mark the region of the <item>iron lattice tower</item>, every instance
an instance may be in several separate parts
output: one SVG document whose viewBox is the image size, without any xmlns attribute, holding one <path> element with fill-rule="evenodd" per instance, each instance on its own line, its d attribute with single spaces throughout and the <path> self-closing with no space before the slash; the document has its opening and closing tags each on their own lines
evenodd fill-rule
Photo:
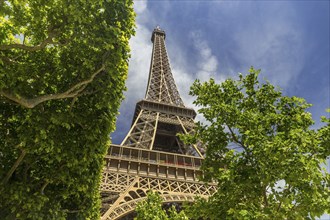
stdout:
<svg viewBox="0 0 330 220">
<path fill-rule="evenodd" d="M 173 78 L 165 45 L 165 32 L 158 27 L 152 33 L 153 48 L 148 83 L 145 98 L 137 103 L 131 128 L 120 145 L 111 145 L 106 158 L 106 166 L 103 172 L 101 188 L 102 194 L 102 220 L 108 220 L 119 219 L 136 209 L 136 204 L 146 198 L 147 191 L 152 190 L 160 193 L 165 202 L 174 202 L 193 201 L 195 196 L 207 197 L 215 191 L 215 184 L 206 185 L 198 181 L 198 175 L 202 175 L 199 169 L 203 156 L 198 146 L 184 144 L 177 136 L 178 133 L 186 134 L 193 131 L 196 113 L 193 109 L 185 107 Z"/>
</svg>

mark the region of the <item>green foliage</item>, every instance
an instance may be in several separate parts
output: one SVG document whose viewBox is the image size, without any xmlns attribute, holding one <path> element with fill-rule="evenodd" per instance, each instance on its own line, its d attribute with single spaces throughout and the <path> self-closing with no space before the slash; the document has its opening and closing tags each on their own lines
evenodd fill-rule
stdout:
<svg viewBox="0 0 330 220">
<path fill-rule="evenodd" d="M 59 0 L 9 0 L 0 2 L 0 208 L 0 219 L 98 219 L 100 206 L 99 187 L 103 159 L 109 144 L 109 133 L 114 130 L 119 105 L 123 97 L 128 66 L 129 51 L 128 40 L 134 32 L 134 14 L 131 0 L 79 0 L 75 1 Z"/>
<path fill-rule="evenodd" d="M 252 68 L 244 78 L 241 74 L 238 80 L 229 79 L 220 84 L 216 84 L 214 80 L 203 83 L 197 80 L 191 88 L 191 94 L 197 97 L 195 104 L 201 107 L 200 111 L 208 122 L 205 124 L 199 123 L 195 135 L 185 139 L 193 141 L 198 139 L 205 143 L 207 147 L 205 160 L 202 166 L 204 173 L 204 181 L 216 180 L 218 184 L 218 191 L 207 200 L 199 199 L 195 206 L 185 211 L 191 217 L 200 216 L 204 218 L 215 219 L 314 219 L 330 211 L 330 175 L 321 167 L 329 154 L 329 128 L 329 119 L 323 118 L 328 124 L 317 131 L 310 129 L 313 122 L 311 114 L 305 110 L 311 106 L 303 98 L 283 96 L 281 92 L 268 82 L 260 83 L 258 77 L 260 71 Z"/>
<path fill-rule="evenodd" d="M 167 215 L 166 210 L 162 209 L 162 203 L 163 201 L 159 194 L 149 191 L 146 200 L 142 201 L 143 202 L 138 203 L 136 210 L 137 214 L 136 220 L 188 220 L 188 218 L 185 213 L 184 211 L 178 212 L 177 211 L 173 205 L 168 211 Z"/>
<path fill-rule="evenodd" d="M 319 130 L 319 134 L 321 145 L 324 146 L 323 149 L 324 150 L 323 154 L 326 155 L 330 155 L 330 117 L 328 118 L 327 118 L 324 116 L 322 116 L 321 119 L 322 122 L 327 123 L 326 126 L 321 127 Z M 328 114 L 330 113 L 330 109 L 327 109 Z"/>
</svg>

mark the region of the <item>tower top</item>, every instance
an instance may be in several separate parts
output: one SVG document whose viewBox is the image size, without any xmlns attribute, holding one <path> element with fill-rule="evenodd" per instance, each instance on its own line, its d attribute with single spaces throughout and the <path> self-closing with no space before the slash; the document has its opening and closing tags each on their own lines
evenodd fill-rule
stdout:
<svg viewBox="0 0 330 220">
<path fill-rule="evenodd" d="M 162 36 L 164 36 L 164 40 L 166 36 L 164 29 L 163 31 L 159 26 L 156 26 L 156 28 L 154 28 L 151 39 L 152 42 L 154 42 L 154 39 L 156 34 Z"/>
<path fill-rule="evenodd" d="M 153 48 L 150 67 L 148 83 L 145 99 L 149 101 L 178 106 L 184 107 L 184 104 L 180 96 L 172 74 L 169 60 L 165 44 L 165 31 L 158 26 L 153 30 L 151 41 L 153 42 Z"/>
</svg>

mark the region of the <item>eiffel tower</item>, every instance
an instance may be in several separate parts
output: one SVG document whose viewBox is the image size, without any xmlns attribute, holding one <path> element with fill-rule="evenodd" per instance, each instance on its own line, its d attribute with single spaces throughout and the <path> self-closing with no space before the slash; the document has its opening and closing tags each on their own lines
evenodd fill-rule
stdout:
<svg viewBox="0 0 330 220">
<path fill-rule="evenodd" d="M 195 145 L 186 145 L 178 138 L 177 133 L 186 134 L 193 131 L 196 113 L 193 109 L 185 107 L 179 93 L 172 74 L 165 44 L 166 33 L 158 27 L 153 30 L 151 39 L 153 46 L 148 83 L 145 98 L 136 104 L 132 125 L 128 133 L 120 145 L 111 145 L 105 159 L 106 163 L 103 173 L 101 186 L 102 204 L 101 214 L 103 220 L 110 220 L 126 218 L 133 212 L 139 202 L 145 199 L 149 190 L 158 192 L 166 203 L 181 203 L 185 201 L 192 202 L 197 195 L 206 198 L 216 190 L 214 183 L 206 185 L 198 181 L 198 176 L 203 174 L 199 171 L 203 158 L 202 148 Z"/>
</svg>

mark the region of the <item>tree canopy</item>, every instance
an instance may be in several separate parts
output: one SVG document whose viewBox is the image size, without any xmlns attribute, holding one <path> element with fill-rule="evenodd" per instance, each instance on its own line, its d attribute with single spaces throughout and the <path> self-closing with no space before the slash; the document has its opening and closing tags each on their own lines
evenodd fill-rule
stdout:
<svg viewBox="0 0 330 220">
<path fill-rule="evenodd" d="M 100 178 L 104 155 L 109 145 L 109 133 L 114 130 L 116 117 L 125 87 L 129 54 L 128 41 L 134 32 L 134 14 L 131 0 L 79 0 L 75 1 L 59 0 L 6 0 L 0 2 L 0 208 L 0 219 L 99 219 L 100 198 L 99 193 Z"/>
<path fill-rule="evenodd" d="M 238 80 L 228 79 L 222 83 L 218 84 L 212 79 L 203 83 L 197 80 L 191 88 L 191 95 L 196 96 L 195 105 L 202 107 L 199 111 L 205 118 L 207 123 L 199 123 L 196 130 L 196 134 L 191 139 L 200 140 L 207 145 L 206 155 L 202 168 L 204 175 L 204 181 L 216 180 L 218 184 L 218 191 L 207 200 L 199 200 L 194 207 L 186 211 L 189 215 L 213 219 L 312 219 L 330 211 L 330 175 L 322 166 L 329 155 L 329 119 L 323 118 L 328 124 L 316 131 L 310 128 L 314 123 L 310 113 L 305 110 L 311 106 L 303 98 L 283 96 L 281 92 L 268 82 L 259 82 L 258 76 L 260 71 L 252 68 L 246 76 L 240 74 Z"/>
</svg>

